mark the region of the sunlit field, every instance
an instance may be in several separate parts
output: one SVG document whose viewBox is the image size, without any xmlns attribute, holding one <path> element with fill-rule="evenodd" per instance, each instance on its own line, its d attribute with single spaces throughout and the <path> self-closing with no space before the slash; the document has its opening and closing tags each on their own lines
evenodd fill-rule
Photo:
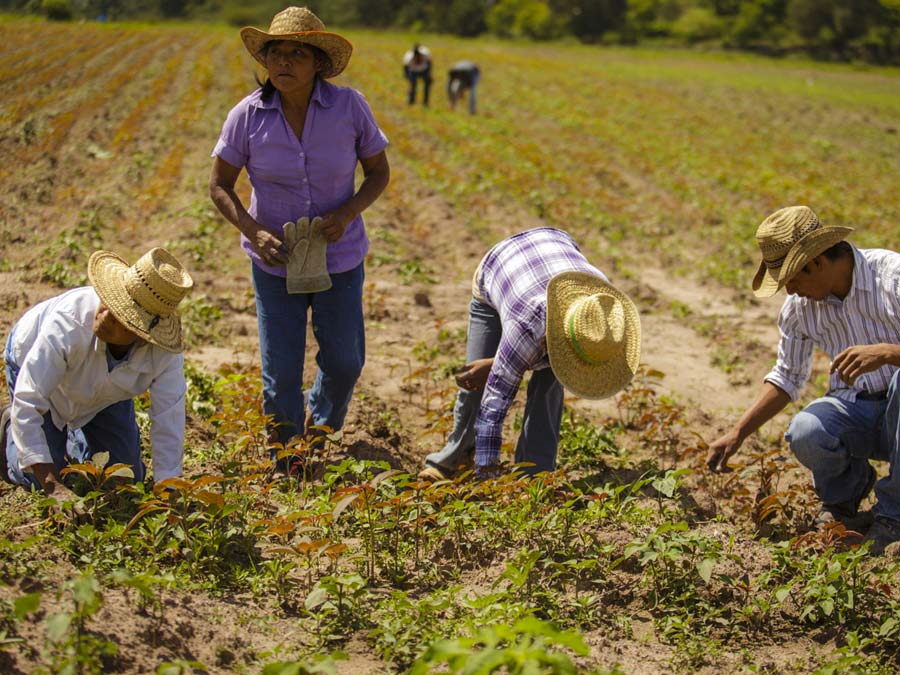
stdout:
<svg viewBox="0 0 900 675">
<path fill-rule="evenodd" d="M 290 479 L 274 473 L 265 444 L 252 287 L 235 230 L 217 215 L 206 193 L 211 151 L 228 110 L 254 88 L 254 64 L 233 27 L 58 24 L 5 19 L 0 21 L 0 319 L 3 338 L 27 306 L 86 281 L 86 260 L 94 248 L 110 248 L 130 258 L 161 244 L 183 259 L 198 283 L 184 311 L 189 413 L 184 475 L 168 492 L 117 483 L 114 468 L 86 464 L 72 469 L 86 516 L 77 521 L 49 512 L 42 497 L 0 483 L 0 672 L 7 673 L 761 673 L 896 673 L 900 667 L 900 577 L 897 554 L 874 558 L 839 529 L 812 530 L 817 504 L 808 473 L 797 466 L 782 438 L 784 417 L 747 442 L 728 475 L 704 471 L 705 448 L 750 398 L 774 359 L 776 304 L 751 301 L 748 286 L 757 262 L 753 233 L 762 218 L 783 205 L 809 204 L 825 223 L 853 226 L 857 246 L 897 248 L 900 217 L 900 71 L 731 54 L 595 47 L 346 31 L 356 50 L 339 83 L 362 90 L 390 141 L 391 187 L 365 215 L 372 246 L 366 267 L 367 364 L 344 429 L 320 444 L 292 448 L 307 458 L 301 474 Z M 568 399 L 557 473 L 534 480 L 417 482 L 424 455 L 439 448 L 452 420 L 453 369 L 463 363 L 468 280 L 484 249 L 508 234 L 542 224 L 569 230 L 588 256 L 636 299 L 645 329 L 645 364 L 632 386 L 602 405 Z M 430 46 L 436 66 L 430 108 L 407 105 L 401 55 L 417 40 Z M 477 116 L 446 103 L 446 69 L 463 57 L 481 66 Z M 818 358 L 805 401 L 823 391 L 825 363 Z M 508 423 L 508 460 L 522 414 L 521 403 Z"/>
</svg>

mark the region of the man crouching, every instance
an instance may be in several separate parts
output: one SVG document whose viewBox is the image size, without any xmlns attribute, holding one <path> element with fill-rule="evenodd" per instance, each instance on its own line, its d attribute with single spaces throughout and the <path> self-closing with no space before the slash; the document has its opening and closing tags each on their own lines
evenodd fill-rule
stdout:
<svg viewBox="0 0 900 675">
<path fill-rule="evenodd" d="M 88 275 L 92 285 L 73 289 L 30 308 L 11 329 L 5 351 L 6 375 L 11 403 L 3 409 L 0 431 L 0 475 L 10 483 L 42 489 L 60 505 L 77 497 L 60 481 L 60 472 L 69 462 L 84 463 L 99 451 L 109 452 L 110 462 L 130 465 L 136 481 L 142 481 L 145 474 L 133 398 L 149 390 L 153 470 L 156 481 L 181 475 L 185 421 L 182 329 L 177 307 L 193 285 L 192 279 L 177 259 L 162 248 L 153 248 L 130 267 L 118 256 L 108 251 L 96 251 L 88 262 Z"/>
</svg>

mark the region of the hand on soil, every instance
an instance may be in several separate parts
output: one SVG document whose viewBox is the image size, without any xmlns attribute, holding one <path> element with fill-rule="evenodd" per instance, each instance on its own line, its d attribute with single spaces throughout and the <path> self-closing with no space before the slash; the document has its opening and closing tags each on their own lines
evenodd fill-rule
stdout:
<svg viewBox="0 0 900 675">
<path fill-rule="evenodd" d="M 85 517 L 85 512 L 78 496 L 62 483 L 54 482 L 51 489 L 46 493 L 50 503 L 49 508 L 54 513 L 59 513 L 68 516 L 73 519 L 77 520 Z"/>
<path fill-rule="evenodd" d="M 739 449 L 740 443 L 736 442 L 728 433 L 710 444 L 706 458 L 706 463 L 709 469 L 715 472 L 730 472 L 731 470 L 727 464 L 728 459 Z"/>
</svg>

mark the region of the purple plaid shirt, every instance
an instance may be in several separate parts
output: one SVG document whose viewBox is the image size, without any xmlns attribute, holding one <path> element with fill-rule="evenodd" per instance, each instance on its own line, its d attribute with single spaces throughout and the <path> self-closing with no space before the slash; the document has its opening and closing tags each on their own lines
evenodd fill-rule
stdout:
<svg viewBox="0 0 900 675">
<path fill-rule="evenodd" d="M 280 95 L 276 92 L 267 102 L 260 99 L 261 89 L 246 97 L 229 112 L 213 154 L 234 167 L 246 169 L 253 188 L 248 212 L 257 222 L 281 235 L 284 222 L 307 216 L 319 216 L 347 201 L 355 193 L 355 171 L 358 160 L 375 156 L 386 148 L 388 140 L 379 128 L 363 95 L 354 89 L 338 86 L 317 78 L 300 142 L 282 114 Z M 364 260 L 369 244 L 362 216 L 350 223 L 341 239 L 327 246 L 327 268 L 329 273 L 339 273 L 354 269 Z M 242 234 L 241 246 L 259 268 L 273 275 L 286 277 L 286 268 L 265 266 Z"/>
<path fill-rule="evenodd" d="M 483 395 L 476 423 L 476 440 L 475 463 L 478 468 L 495 464 L 499 461 L 502 438 L 502 426 L 526 372 L 549 367 L 545 341 L 546 319 L 546 290 L 550 280 L 561 272 L 576 271 L 589 273 L 609 281 L 603 273 L 588 263 L 568 233 L 552 228 L 537 228 L 509 237 L 493 247 L 482 261 L 475 288 L 478 298 L 496 310 L 501 320 L 502 336 Z"/>
</svg>

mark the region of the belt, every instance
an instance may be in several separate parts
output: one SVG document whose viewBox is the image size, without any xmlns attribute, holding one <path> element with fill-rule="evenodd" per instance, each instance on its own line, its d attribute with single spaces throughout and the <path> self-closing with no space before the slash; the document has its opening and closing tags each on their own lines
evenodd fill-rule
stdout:
<svg viewBox="0 0 900 675">
<path fill-rule="evenodd" d="M 876 401 L 884 400 L 887 396 L 887 391 L 872 392 L 864 391 L 859 391 L 856 396 L 857 400 Z"/>
</svg>

